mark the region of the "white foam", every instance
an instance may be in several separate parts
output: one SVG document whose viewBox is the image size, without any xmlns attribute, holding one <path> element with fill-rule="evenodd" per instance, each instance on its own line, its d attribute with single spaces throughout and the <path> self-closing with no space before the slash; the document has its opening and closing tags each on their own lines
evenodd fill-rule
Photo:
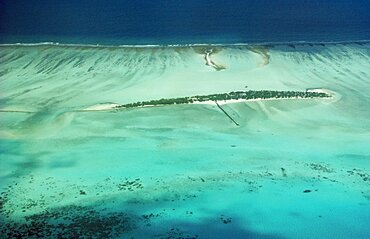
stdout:
<svg viewBox="0 0 370 239">
<path fill-rule="evenodd" d="M 304 41 L 276 42 L 270 41 L 272 42 L 253 42 L 247 43 L 243 42 L 235 43 L 202 43 L 180 44 L 121 44 L 117 45 L 93 44 L 77 44 L 71 43 L 49 42 L 27 43 L 6 43 L 0 44 L 0 47 L 5 46 L 51 46 L 74 47 L 82 47 L 105 48 L 145 48 L 168 47 L 191 47 L 212 46 L 216 47 L 239 46 L 255 46 L 278 45 L 298 45 L 311 44 L 315 45 L 324 44 L 356 44 L 354 43 L 366 44 L 370 43 L 370 40 L 363 39 L 361 40 L 333 41 Z"/>
</svg>

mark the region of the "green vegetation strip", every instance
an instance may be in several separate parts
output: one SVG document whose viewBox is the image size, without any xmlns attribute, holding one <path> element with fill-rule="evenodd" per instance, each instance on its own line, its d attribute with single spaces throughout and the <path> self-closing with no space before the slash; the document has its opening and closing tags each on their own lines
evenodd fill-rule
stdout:
<svg viewBox="0 0 370 239">
<path fill-rule="evenodd" d="M 116 109 L 127 108 L 131 108 L 149 106 L 174 105 L 172 104 L 186 104 L 198 102 L 213 101 L 238 100 L 242 99 L 246 100 L 257 99 L 273 99 L 308 98 L 327 98 L 332 96 L 324 92 L 306 91 L 282 91 L 260 90 L 257 91 L 253 90 L 249 90 L 247 91 L 234 91 L 229 93 L 215 94 L 199 96 L 199 95 L 190 97 L 172 98 L 147 101 L 126 104 L 115 107 Z"/>
</svg>

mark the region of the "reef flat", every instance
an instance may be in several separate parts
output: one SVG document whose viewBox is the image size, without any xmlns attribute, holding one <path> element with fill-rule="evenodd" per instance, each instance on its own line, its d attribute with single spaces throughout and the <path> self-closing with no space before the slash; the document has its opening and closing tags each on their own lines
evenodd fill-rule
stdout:
<svg viewBox="0 0 370 239">
<path fill-rule="evenodd" d="M 47 45 L 27 46 L 0 46 L 0 237 L 47 238 L 229 238 L 314 239 L 318 238 L 367 239 L 369 234 L 370 179 L 370 95 L 370 45 L 366 43 L 335 44 L 280 44 L 265 46 L 234 46 L 124 47 Z M 142 101 L 146 105 L 154 99 L 156 104 L 170 103 L 169 107 L 114 108 Z M 205 51 L 212 47 L 211 61 L 224 64 L 225 69 L 219 71 L 205 64 Z M 213 100 L 239 125 L 231 124 Z M 228 100 L 232 97 L 252 97 L 252 99 Z M 290 98 L 268 98 L 280 94 Z M 182 98 L 185 104 L 176 103 Z"/>
</svg>

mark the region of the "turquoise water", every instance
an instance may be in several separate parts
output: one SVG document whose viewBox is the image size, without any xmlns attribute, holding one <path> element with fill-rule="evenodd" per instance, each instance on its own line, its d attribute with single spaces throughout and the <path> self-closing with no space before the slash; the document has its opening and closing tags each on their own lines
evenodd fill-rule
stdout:
<svg viewBox="0 0 370 239">
<path fill-rule="evenodd" d="M 284 45 L 264 47 L 263 52 L 270 56 L 268 60 L 249 46 L 218 46 L 211 59 L 227 68 L 220 72 L 206 65 L 199 47 L 153 47 L 139 48 L 58 46 L 54 45 L 30 46 L 1 46 L 0 51 L 0 176 L 1 196 L 0 213 L 2 238 L 7 238 L 6 233 L 19 233 L 23 235 L 56 238 L 58 234 L 68 238 L 78 235 L 113 238 L 365 238 L 369 236 L 370 207 L 370 113 L 369 106 L 370 44 L 341 44 L 307 45 Z M 246 85 L 249 89 L 302 90 L 309 88 L 325 88 L 334 92 L 333 99 L 287 100 L 244 102 L 222 106 L 241 126 L 237 127 L 214 105 L 179 105 L 121 110 L 95 111 L 80 111 L 93 105 L 111 103 L 121 104 L 145 100 L 226 92 L 245 89 Z"/>
</svg>

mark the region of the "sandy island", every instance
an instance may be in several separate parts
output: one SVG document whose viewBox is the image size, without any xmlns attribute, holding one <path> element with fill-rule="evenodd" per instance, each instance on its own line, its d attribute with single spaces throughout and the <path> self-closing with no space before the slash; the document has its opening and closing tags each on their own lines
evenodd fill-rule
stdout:
<svg viewBox="0 0 370 239">
<path fill-rule="evenodd" d="M 265 98 L 243 99 L 237 99 L 219 100 L 193 101 L 194 102 L 184 103 L 187 104 L 194 104 L 213 105 L 221 105 L 237 103 L 246 102 L 266 101 L 287 100 L 309 100 L 316 99 L 318 98 L 300 97 L 293 97 L 289 98 Z M 330 100 L 330 102 L 334 102 L 339 100 L 340 99 L 340 95 L 332 91 L 327 89 L 318 88 L 316 89 L 307 89 L 306 92 L 315 93 L 324 93 L 329 95 L 329 97 L 321 98 L 320 99 Z M 151 107 L 160 106 L 164 106 L 164 104 L 159 104 L 155 105 L 147 104 L 148 105 L 140 106 L 136 106 L 135 108 Z M 175 103 L 171 105 L 176 105 L 176 103 Z"/>
<path fill-rule="evenodd" d="M 267 101 L 284 100 L 291 100 L 304 99 L 309 100 L 313 98 L 295 97 L 290 98 L 265 98 L 243 99 L 239 99 L 217 100 L 195 101 L 184 104 L 216 105 L 216 103 L 221 105 L 237 103 L 246 102 Z M 101 104 L 96 104 L 77 111 L 83 112 L 87 112 L 106 111 L 117 110 L 123 104 L 111 103 L 103 103 Z M 318 88 L 316 89 L 307 89 L 306 92 L 319 93 L 324 93 L 329 95 L 329 97 L 321 98 L 320 99 L 330 100 L 330 103 L 340 100 L 341 96 L 335 92 L 327 89 Z M 27 113 L 34 113 L 37 111 L 28 110 L 23 108 L 15 107 L 11 108 L 0 109 L 0 112 Z M 148 104 L 148 105 L 134 107 L 137 108 L 163 106 L 162 104 L 152 105 Z M 172 104 L 176 106 L 176 103 Z"/>
</svg>

